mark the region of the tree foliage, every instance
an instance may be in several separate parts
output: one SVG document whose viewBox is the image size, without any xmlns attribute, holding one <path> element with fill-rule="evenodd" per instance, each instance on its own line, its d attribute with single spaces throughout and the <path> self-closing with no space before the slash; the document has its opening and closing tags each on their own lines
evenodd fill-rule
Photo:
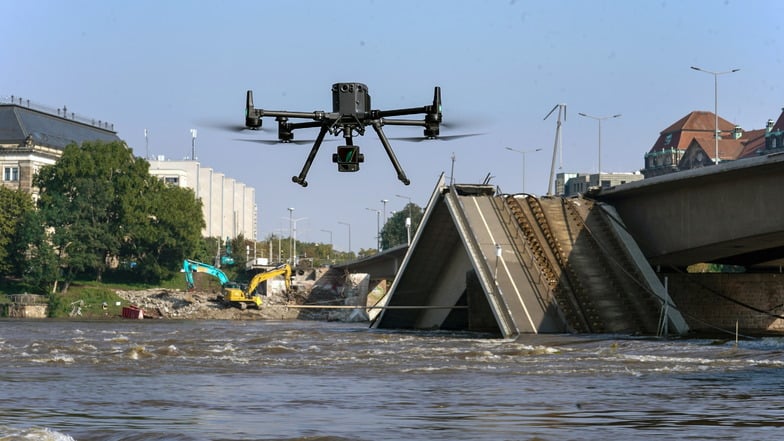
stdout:
<svg viewBox="0 0 784 441">
<path fill-rule="evenodd" d="M 17 245 L 14 238 L 18 236 L 20 227 L 26 214 L 33 211 L 33 204 L 29 194 L 25 193 L 20 190 L 12 190 L 0 185 L 0 273 L 7 274 L 18 273 L 19 269 L 15 267 L 14 262 L 18 260 L 17 251 Z"/>
<path fill-rule="evenodd" d="M 412 238 L 421 221 L 423 214 L 422 208 L 413 203 L 409 203 L 401 210 L 394 213 L 387 221 L 383 227 L 381 233 L 381 246 L 383 250 L 399 245 L 408 243 L 408 231 L 406 227 L 406 219 L 410 217 L 411 221 L 410 233 Z"/>
<path fill-rule="evenodd" d="M 78 274 L 91 274 L 100 281 L 105 270 L 120 265 L 132 267 L 144 281 L 157 281 L 177 270 L 182 260 L 197 248 L 204 222 L 200 204 L 191 190 L 167 186 L 148 173 L 149 163 L 141 158 L 135 158 L 129 148 L 122 142 L 86 142 L 79 146 L 72 144 L 65 148 L 61 157 L 54 165 L 41 168 L 35 179 L 35 184 L 40 190 L 38 206 L 44 226 L 53 230 L 49 240 L 56 251 L 65 291 L 70 283 Z"/>
<path fill-rule="evenodd" d="M 15 245 L 15 252 L 12 257 L 16 270 L 16 274 L 21 277 L 23 286 L 34 292 L 47 292 L 51 289 L 58 278 L 59 273 L 57 257 L 49 239 L 48 230 L 44 224 L 40 211 L 34 210 L 25 211 L 13 241 Z"/>
</svg>

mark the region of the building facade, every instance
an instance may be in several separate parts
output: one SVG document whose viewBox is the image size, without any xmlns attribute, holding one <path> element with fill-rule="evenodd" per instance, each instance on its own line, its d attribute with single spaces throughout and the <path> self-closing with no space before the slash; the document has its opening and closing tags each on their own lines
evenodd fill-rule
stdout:
<svg viewBox="0 0 784 441">
<path fill-rule="evenodd" d="M 670 173 L 713 165 L 718 162 L 731 161 L 784 150 L 784 108 L 778 121 L 768 120 L 764 129 L 745 131 L 739 126 L 720 117 L 717 119 L 714 113 L 703 111 L 694 111 L 685 116 L 661 132 L 653 147 L 645 155 L 645 165 L 642 172 L 646 178 Z M 718 133 L 719 137 L 718 142 L 713 133 Z M 718 131 L 715 129 L 718 120 Z"/>
<path fill-rule="evenodd" d="M 257 206 L 255 202 L 255 189 L 208 167 L 203 167 L 198 161 L 186 160 L 167 160 L 163 157 L 159 157 L 155 160 L 150 160 L 150 174 L 159 178 L 167 184 L 193 189 L 197 198 L 201 199 L 205 223 L 205 227 L 202 232 L 203 237 L 233 238 L 242 234 L 246 239 L 256 240 L 257 234 Z"/>
<path fill-rule="evenodd" d="M 614 173 L 558 173 L 556 176 L 556 195 L 570 197 L 585 193 L 590 189 L 595 188 L 608 188 L 627 183 L 641 180 L 645 177 L 639 172 L 621 173 L 616 172 Z"/>
<path fill-rule="evenodd" d="M 35 200 L 38 196 L 38 191 L 33 185 L 33 177 L 42 166 L 53 165 L 60 156 L 67 145 L 73 143 L 80 144 L 87 141 L 102 141 L 109 142 L 120 141 L 111 124 L 82 117 L 65 109 L 50 109 L 16 97 L 8 99 L 0 99 L 0 174 L 0 183 L 7 188 L 22 190 L 31 194 Z"/>
</svg>

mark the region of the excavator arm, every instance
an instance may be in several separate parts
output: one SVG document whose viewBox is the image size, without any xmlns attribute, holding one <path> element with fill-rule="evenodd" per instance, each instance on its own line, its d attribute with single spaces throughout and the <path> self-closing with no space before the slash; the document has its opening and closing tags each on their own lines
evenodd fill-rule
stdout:
<svg viewBox="0 0 784 441">
<path fill-rule="evenodd" d="M 193 289 L 194 285 L 193 273 L 199 272 L 200 273 L 206 273 L 218 278 L 222 287 L 230 282 L 230 280 L 224 272 L 217 268 L 211 265 L 193 260 L 185 259 L 183 262 L 183 271 L 185 275 L 186 283 L 188 290 Z"/>
<path fill-rule="evenodd" d="M 251 280 L 246 291 L 246 295 L 250 297 L 261 283 L 274 277 L 282 275 L 284 276 L 287 291 L 290 290 L 291 276 L 291 267 L 287 264 L 283 264 L 271 270 L 256 274 Z"/>
</svg>

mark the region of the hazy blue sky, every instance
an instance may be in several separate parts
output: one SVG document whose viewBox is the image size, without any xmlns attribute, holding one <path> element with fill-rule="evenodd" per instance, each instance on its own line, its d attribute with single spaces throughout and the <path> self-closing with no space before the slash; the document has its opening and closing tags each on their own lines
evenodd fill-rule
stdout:
<svg viewBox="0 0 784 441">
<path fill-rule="evenodd" d="M 299 240 L 328 243 L 330 229 L 336 249 L 348 250 L 347 222 L 351 224 L 353 250 L 375 247 L 376 214 L 366 208 L 382 209 L 381 199 L 388 199 L 387 213 L 405 206 L 403 195 L 424 206 L 441 172 L 450 173 L 453 153 L 456 182 L 479 183 L 489 174 L 503 192 L 522 191 L 523 156 L 504 147 L 526 151 L 526 191 L 537 194 L 546 193 L 556 125 L 555 115 L 542 119 L 557 103 L 567 103 L 567 119 L 563 126 L 563 168 L 565 172 L 596 172 L 598 164 L 597 121 L 577 116 L 579 111 L 596 117 L 622 113 L 622 117 L 602 122 L 602 170 L 636 172 L 660 131 L 693 110 L 714 110 L 714 76 L 689 69 L 692 65 L 713 71 L 742 70 L 719 78 L 719 115 L 748 129 L 762 128 L 768 118 L 778 118 L 784 105 L 783 1 L 766 1 L 407 1 L 284 1 L 220 2 L 195 1 L 0 1 L 5 37 L 0 40 L 0 96 L 16 96 L 110 122 L 138 156 L 145 156 L 144 128 L 149 130 L 149 153 L 179 160 L 191 154 L 191 128 L 198 128 L 197 156 L 201 163 L 256 188 L 260 238 L 280 229 L 288 234 L 288 207 L 295 207 Z M 408 187 L 399 182 L 374 133 L 355 140 L 366 157 L 359 173 L 338 173 L 330 157 L 337 143 L 325 143 L 309 175 L 307 189 L 290 182 L 298 174 L 310 147 L 303 145 L 267 145 L 234 141 L 239 135 L 209 128 L 209 122 L 242 123 L 245 90 L 253 88 L 258 108 L 299 111 L 331 110 L 330 85 L 336 82 L 361 82 L 368 85 L 374 108 L 418 107 L 431 103 L 434 85 L 442 86 L 445 121 L 469 123 L 463 128 L 441 133 L 482 132 L 486 135 L 450 141 L 394 142 L 395 153 L 412 182 Z M 421 128 L 386 127 L 387 136 L 420 136 Z M 297 138 L 315 138 L 315 131 L 297 131 Z M 249 135 L 275 139 L 275 131 Z"/>
</svg>

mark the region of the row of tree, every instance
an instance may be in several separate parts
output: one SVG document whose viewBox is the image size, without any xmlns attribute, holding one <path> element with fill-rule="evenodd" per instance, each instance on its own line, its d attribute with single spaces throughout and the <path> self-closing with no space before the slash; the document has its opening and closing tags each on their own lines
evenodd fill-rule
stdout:
<svg viewBox="0 0 784 441">
<path fill-rule="evenodd" d="M 173 276 L 181 267 L 184 258 L 213 263 L 225 247 L 220 238 L 203 238 L 201 234 L 204 224 L 201 202 L 191 189 L 167 185 L 149 173 L 149 164 L 145 159 L 134 157 L 131 150 L 122 142 L 87 142 L 80 145 L 68 145 L 54 165 L 41 167 L 32 183 L 38 190 L 37 201 L 33 201 L 28 193 L 0 186 L 0 274 L 17 278 L 28 289 L 35 292 L 47 292 L 58 286 L 64 292 L 76 277 L 88 277 L 101 281 L 107 272 L 127 273 L 140 282 L 155 283 Z M 389 218 L 381 232 L 381 244 L 384 249 L 408 242 L 407 217 L 411 217 L 411 233 L 423 217 L 421 208 L 410 202 L 405 208 Z M 298 257 L 310 258 L 317 265 L 339 262 L 374 254 L 376 250 L 360 250 L 358 254 L 339 252 L 329 245 L 297 241 Z M 250 249 L 261 256 L 275 240 L 288 242 L 289 238 L 269 237 L 257 244 L 241 236 L 230 240 L 231 249 L 235 250 L 234 276 L 245 265 Z M 287 247 L 278 247 L 277 256 L 273 251 L 270 261 L 291 261 Z"/>
</svg>

